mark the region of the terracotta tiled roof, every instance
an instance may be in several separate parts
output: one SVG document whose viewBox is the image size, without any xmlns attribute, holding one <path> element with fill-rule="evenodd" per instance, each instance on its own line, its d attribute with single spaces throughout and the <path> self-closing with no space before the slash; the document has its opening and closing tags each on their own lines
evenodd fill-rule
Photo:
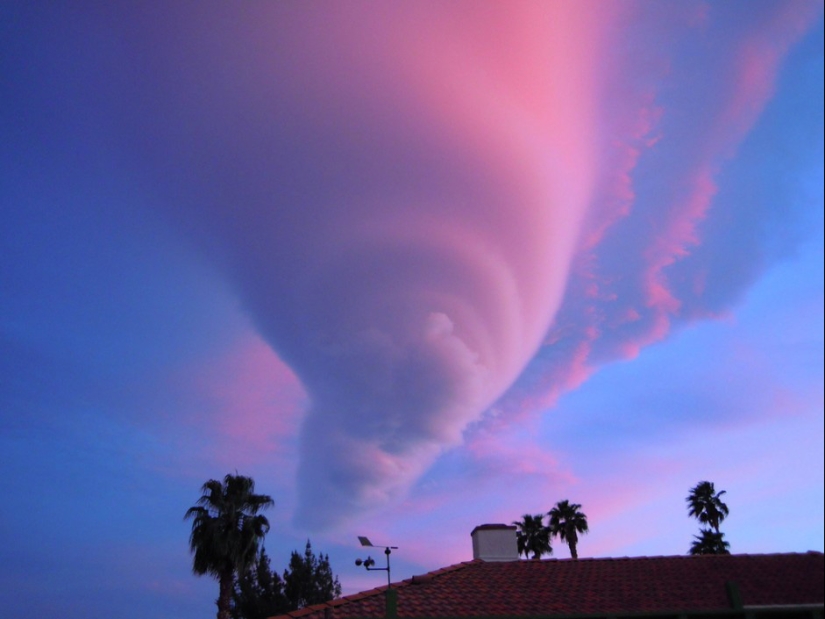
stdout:
<svg viewBox="0 0 825 619">
<path fill-rule="evenodd" d="M 744 606 L 763 606 L 817 604 L 825 603 L 825 561 L 821 552 L 787 554 L 686 556 L 496 562 L 472 561 L 461 563 L 394 584 L 398 597 L 398 617 L 469 617 L 595 614 L 649 612 L 723 611 L 732 608 L 726 587 L 727 582 L 735 582 Z M 333 609 L 333 619 L 384 618 L 386 586 L 289 613 L 280 618 L 324 619 L 326 609 Z"/>
</svg>

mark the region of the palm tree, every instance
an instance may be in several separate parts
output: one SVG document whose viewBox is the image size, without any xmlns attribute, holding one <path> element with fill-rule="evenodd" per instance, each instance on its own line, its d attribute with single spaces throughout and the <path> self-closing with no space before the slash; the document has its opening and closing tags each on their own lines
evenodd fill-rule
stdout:
<svg viewBox="0 0 825 619">
<path fill-rule="evenodd" d="M 581 510 L 581 504 L 572 504 L 567 500 L 558 502 L 548 513 L 550 528 L 553 535 L 558 535 L 561 540 L 567 542 L 573 560 L 578 558 L 577 551 L 578 533 L 588 533 L 588 525 L 586 515 Z"/>
<path fill-rule="evenodd" d="M 710 554 L 721 555 L 726 555 L 730 554 L 729 550 L 730 544 L 724 540 L 724 534 L 707 529 L 701 529 L 699 536 L 694 536 L 695 540 L 692 544 L 690 549 L 689 554 L 694 555 L 706 555 Z"/>
<path fill-rule="evenodd" d="M 550 541 L 551 536 L 549 527 L 545 526 L 543 522 L 543 514 L 532 515 L 524 514 L 521 521 L 514 521 L 513 523 L 518 529 L 517 534 L 518 554 L 524 554 L 526 558 L 532 553 L 532 558 L 538 560 L 544 554 L 552 554 L 552 549 Z"/>
<path fill-rule="evenodd" d="M 259 543 L 269 529 L 268 520 L 257 512 L 274 504 L 270 496 L 254 494 L 254 482 L 250 477 L 227 475 L 222 483 L 211 479 L 202 486 L 202 495 L 196 505 L 187 510 L 184 519 L 193 518 L 190 546 L 193 555 L 193 572 L 198 575 L 209 574 L 219 579 L 219 590 L 217 619 L 230 619 L 230 607 L 236 574 L 241 574 L 256 559 Z"/>
<path fill-rule="evenodd" d="M 716 493 L 713 482 L 703 481 L 690 490 L 690 493 L 686 500 L 688 504 L 689 515 L 698 519 L 700 523 L 710 525 L 718 535 L 720 523 L 730 514 L 727 505 L 721 500 L 721 496 L 727 491 L 721 491 Z"/>
</svg>

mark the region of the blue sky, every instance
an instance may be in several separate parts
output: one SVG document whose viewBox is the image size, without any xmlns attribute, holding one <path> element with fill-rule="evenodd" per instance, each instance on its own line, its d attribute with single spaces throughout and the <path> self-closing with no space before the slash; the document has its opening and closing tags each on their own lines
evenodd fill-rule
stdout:
<svg viewBox="0 0 825 619">
<path fill-rule="evenodd" d="M 823 551 L 823 16 L 817 2 L 627 3 L 430 3 L 375 5 L 173 3 L 169 5 L 9 3 L 0 10 L 0 249 L 0 360 L 0 446 L 4 455 L 0 515 L 0 602 L 12 618 L 53 613 L 73 617 L 202 617 L 214 612 L 215 581 L 192 576 L 185 514 L 205 481 L 239 471 L 276 499 L 265 547 L 277 566 L 309 539 L 329 555 L 347 593 L 376 586 L 381 579 L 354 566 L 358 534 L 397 545 L 393 576 L 403 578 L 471 558 L 471 528 L 548 510 L 560 499 L 581 503 L 591 525 L 579 548 L 580 557 L 685 554 L 699 525 L 688 519 L 683 497 L 704 478 L 724 489 L 732 513 L 722 526 L 733 552 Z M 557 541 L 554 557 L 569 556 Z"/>
</svg>

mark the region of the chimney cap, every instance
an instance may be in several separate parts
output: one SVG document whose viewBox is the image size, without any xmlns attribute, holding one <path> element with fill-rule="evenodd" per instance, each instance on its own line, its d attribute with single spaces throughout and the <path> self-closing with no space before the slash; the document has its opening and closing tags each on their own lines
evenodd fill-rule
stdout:
<svg viewBox="0 0 825 619">
<path fill-rule="evenodd" d="M 504 524 L 498 523 L 500 524 L 484 524 L 476 526 L 471 532 L 471 536 L 477 532 L 475 531 L 486 530 L 517 530 L 517 527 L 514 525 L 510 525 Z"/>
</svg>

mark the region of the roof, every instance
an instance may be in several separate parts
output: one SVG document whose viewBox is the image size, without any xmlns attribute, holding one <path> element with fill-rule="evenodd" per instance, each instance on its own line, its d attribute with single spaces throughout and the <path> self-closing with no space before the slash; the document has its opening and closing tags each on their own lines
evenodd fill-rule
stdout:
<svg viewBox="0 0 825 619">
<path fill-rule="evenodd" d="M 449 617 L 520 617 L 556 615 L 585 615 L 669 612 L 724 611 L 734 608 L 727 582 L 734 582 L 744 607 L 810 605 L 821 608 L 825 599 L 825 560 L 821 552 L 749 555 L 719 555 L 547 560 L 526 560 L 506 562 L 467 561 L 393 584 L 397 592 L 398 618 Z M 279 618 L 323 619 L 331 615 L 335 619 L 384 618 L 386 586 L 375 589 L 288 613 Z"/>
</svg>

